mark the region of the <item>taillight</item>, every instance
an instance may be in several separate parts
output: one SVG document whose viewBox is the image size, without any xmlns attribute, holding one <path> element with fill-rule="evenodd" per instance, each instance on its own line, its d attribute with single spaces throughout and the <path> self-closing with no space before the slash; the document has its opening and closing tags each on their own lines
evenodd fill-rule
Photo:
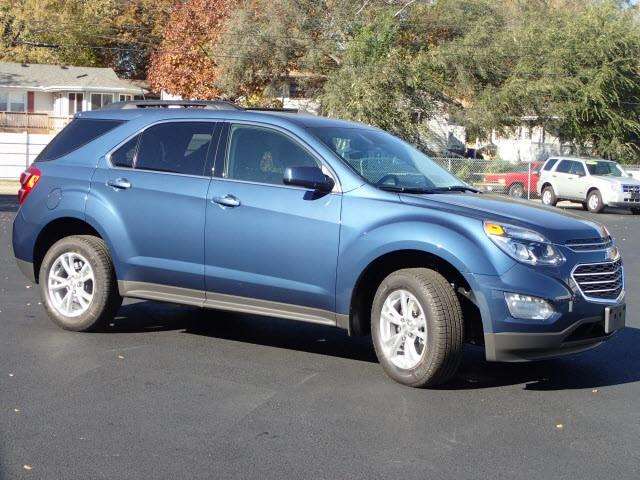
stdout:
<svg viewBox="0 0 640 480">
<path fill-rule="evenodd" d="M 41 177 L 41 171 L 37 167 L 31 166 L 26 170 L 22 173 L 20 177 L 20 181 L 21 187 L 18 193 L 18 199 L 19 205 L 22 205 L 31 191 L 34 189 Z"/>
</svg>

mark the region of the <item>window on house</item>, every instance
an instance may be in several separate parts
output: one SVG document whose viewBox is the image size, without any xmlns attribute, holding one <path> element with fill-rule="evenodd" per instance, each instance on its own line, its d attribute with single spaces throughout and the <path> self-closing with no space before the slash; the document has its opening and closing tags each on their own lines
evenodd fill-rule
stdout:
<svg viewBox="0 0 640 480">
<path fill-rule="evenodd" d="M 0 111 L 21 112 L 26 112 L 26 94 L 23 92 L 18 92 L 6 91 L 4 92 L 0 92 Z"/>
<path fill-rule="evenodd" d="M 69 107 L 69 115 L 73 115 L 83 110 L 83 93 L 68 93 Z"/>
<path fill-rule="evenodd" d="M 131 101 L 132 99 L 132 95 L 120 94 L 119 96 L 119 100 L 120 102 L 124 102 Z"/>
<path fill-rule="evenodd" d="M 113 102 L 113 94 L 92 93 L 90 98 L 91 102 L 91 110 L 97 110 Z"/>
</svg>

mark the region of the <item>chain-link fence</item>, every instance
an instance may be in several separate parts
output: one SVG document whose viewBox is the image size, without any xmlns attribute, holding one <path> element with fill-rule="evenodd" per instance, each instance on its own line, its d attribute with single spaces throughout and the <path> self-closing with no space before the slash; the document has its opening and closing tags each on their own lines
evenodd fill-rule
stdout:
<svg viewBox="0 0 640 480">
<path fill-rule="evenodd" d="M 490 160 L 456 157 L 433 157 L 434 161 L 456 176 L 470 185 L 482 191 L 508 195 L 519 198 L 533 198 L 537 197 L 536 187 L 539 175 L 539 170 L 544 162 L 539 161 L 523 162 L 512 162 L 501 160 Z"/>
<path fill-rule="evenodd" d="M 466 158 L 433 157 L 436 162 L 465 182 L 482 191 L 508 195 L 513 197 L 530 199 L 538 198 L 537 185 L 540 169 L 545 161 L 511 162 L 504 160 L 490 160 Z M 635 177 L 640 180 L 640 165 L 623 165 L 624 169 Z"/>
</svg>

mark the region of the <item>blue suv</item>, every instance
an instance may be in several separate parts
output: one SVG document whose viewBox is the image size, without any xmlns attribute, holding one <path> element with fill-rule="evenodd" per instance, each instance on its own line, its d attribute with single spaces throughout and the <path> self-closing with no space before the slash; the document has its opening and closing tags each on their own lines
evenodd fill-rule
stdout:
<svg viewBox="0 0 640 480">
<path fill-rule="evenodd" d="M 297 320 L 344 328 L 352 335 L 371 335 L 381 366 L 395 381 L 412 386 L 434 386 L 452 378 L 459 364 L 464 342 L 484 346 L 487 361 L 525 361 L 581 351 L 600 344 L 625 325 L 623 265 L 618 249 L 605 227 L 523 201 L 508 201 L 478 192 L 408 144 L 379 129 L 355 123 L 287 112 L 246 110 L 223 102 L 128 102 L 97 111 L 80 113 L 46 148 L 21 178 L 20 207 L 13 225 L 13 248 L 20 269 L 40 286 L 44 306 L 55 323 L 71 331 L 97 330 L 112 318 L 126 296 Z"/>
</svg>

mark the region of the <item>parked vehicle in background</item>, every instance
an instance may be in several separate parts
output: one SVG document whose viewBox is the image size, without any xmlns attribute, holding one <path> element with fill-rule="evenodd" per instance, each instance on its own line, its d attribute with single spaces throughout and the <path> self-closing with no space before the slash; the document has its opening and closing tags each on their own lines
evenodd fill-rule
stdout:
<svg viewBox="0 0 640 480">
<path fill-rule="evenodd" d="M 601 212 L 605 206 L 629 208 L 633 214 L 640 214 L 640 180 L 634 178 L 617 163 L 609 160 L 566 157 L 549 158 L 542 168 L 538 182 L 537 191 L 541 196 L 543 204 L 555 206 L 558 201 L 567 200 L 581 203 L 585 209 L 595 213 Z"/>
<path fill-rule="evenodd" d="M 44 306 L 55 324 L 72 331 L 96 330 L 111 321 L 125 296 L 303 321 L 342 328 L 354 336 L 371 334 L 379 362 L 390 377 L 409 386 L 435 385 L 447 381 L 458 370 L 464 342 L 483 345 L 488 361 L 527 361 L 581 351 L 599 345 L 625 326 L 625 294 L 622 258 L 607 228 L 544 208 L 482 194 L 403 141 L 379 129 L 356 123 L 293 113 L 251 111 L 223 102 L 130 102 L 107 109 L 79 114 L 47 147 L 21 178 L 20 207 L 13 224 L 13 250 L 21 271 L 40 286 Z"/>
<path fill-rule="evenodd" d="M 529 198 L 536 194 L 536 187 L 538 180 L 541 163 L 537 162 L 522 164 L 510 171 L 498 173 L 488 173 L 484 175 L 483 182 L 479 185 L 486 191 L 496 193 L 505 193 L 512 197 L 521 198 Z"/>
</svg>

